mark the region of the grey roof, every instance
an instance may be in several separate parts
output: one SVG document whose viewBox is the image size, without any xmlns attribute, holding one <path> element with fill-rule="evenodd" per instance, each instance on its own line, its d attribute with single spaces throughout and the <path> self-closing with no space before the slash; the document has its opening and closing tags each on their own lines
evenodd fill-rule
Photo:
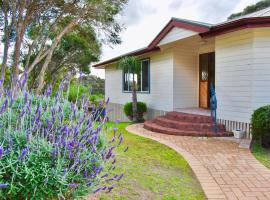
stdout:
<svg viewBox="0 0 270 200">
<path fill-rule="evenodd" d="M 241 19 L 247 18 L 260 17 L 269 17 L 270 15 L 270 7 L 268 7 L 266 8 L 261 10 L 245 15 L 243 15 L 239 17 L 237 17 L 231 20 L 228 20 L 224 22 L 216 24 L 217 25 L 221 25 L 226 23 L 235 21 Z"/>
<path fill-rule="evenodd" d="M 186 19 L 178 18 L 173 17 L 172 19 L 176 21 L 182 22 L 195 25 L 202 26 L 209 28 L 210 28 L 215 24 L 213 24 L 202 22 L 191 20 Z"/>
</svg>

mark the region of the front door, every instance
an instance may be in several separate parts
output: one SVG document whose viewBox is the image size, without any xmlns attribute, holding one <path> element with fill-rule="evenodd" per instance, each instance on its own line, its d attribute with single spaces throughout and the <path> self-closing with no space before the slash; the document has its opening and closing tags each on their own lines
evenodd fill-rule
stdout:
<svg viewBox="0 0 270 200">
<path fill-rule="evenodd" d="M 210 86 L 212 83 L 215 87 L 215 54 L 213 51 L 212 53 L 202 54 L 199 57 L 199 79 L 200 83 L 199 88 L 199 104 L 200 108 L 206 108 L 206 109 L 210 107 Z"/>
</svg>

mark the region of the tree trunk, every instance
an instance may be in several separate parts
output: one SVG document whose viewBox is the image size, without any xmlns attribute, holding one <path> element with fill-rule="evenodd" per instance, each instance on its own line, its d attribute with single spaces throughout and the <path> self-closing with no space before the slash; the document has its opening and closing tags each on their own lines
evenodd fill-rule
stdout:
<svg viewBox="0 0 270 200">
<path fill-rule="evenodd" d="M 26 27 L 26 21 L 25 23 L 23 18 L 24 10 L 24 9 L 26 5 L 26 1 L 22 1 L 20 7 L 19 6 L 18 20 L 16 24 L 16 36 L 14 49 L 13 62 L 13 83 L 12 85 L 14 94 L 16 91 L 16 86 L 19 73 L 20 52 L 23 39 L 23 37 L 25 33 Z M 13 13 L 13 15 L 15 14 L 17 13 Z"/>
<path fill-rule="evenodd" d="M 38 79 L 38 85 L 37 92 L 39 95 L 42 91 L 44 87 L 44 81 L 45 73 L 47 69 L 49 64 L 51 61 L 53 54 L 54 51 L 57 46 L 60 42 L 63 36 L 67 33 L 72 30 L 72 28 L 76 25 L 77 21 L 78 20 L 74 20 L 65 27 L 62 31 L 55 39 L 52 45 L 49 50 L 43 65 L 42 66 Z"/>
<path fill-rule="evenodd" d="M 133 116 L 133 120 L 134 122 L 138 122 L 139 121 L 138 117 L 137 106 L 137 97 L 136 84 L 134 76 L 136 74 L 133 74 L 133 81 L 132 96 L 132 102 Z"/>
<path fill-rule="evenodd" d="M 13 19 L 12 21 L 10 25 L 9 26 L 8 17 L 8 8 L 5 1 L 3 1 L 4 7 L 4 38 L 5 36 L 4 50 L 2 63 L 1 74 L 1 80 L 4 81 L 5 77 L 5 72 L 7 64 L 8 59 L 8 55 L 10 42 L 10 35 L 13 24 Z"/>
</svg>

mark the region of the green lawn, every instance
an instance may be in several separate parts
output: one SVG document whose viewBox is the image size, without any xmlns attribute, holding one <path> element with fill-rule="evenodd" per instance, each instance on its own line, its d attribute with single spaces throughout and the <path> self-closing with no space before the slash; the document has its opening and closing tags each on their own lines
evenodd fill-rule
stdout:
<svg viewBox="0 0 270 200">
<path fill-rule="evenodd" d="M 252 152 L 255 157 L 264 165 L 268 168 L 270 169 L 270 149 L 266 149 L 262 147 L 258 143 L 254 143 L 252 147 Z"/>
<path fill-rule="evenodd" d="M 125 131 L 125 127 L 130 124 L 126 123 L 121 123 L 116 127 L 123 131 L 124 139 L 123 145 L 117 150 L 117 157 L 118 161 L 117 166 L 119 166 L 118 172 L 123 172 L 125 175 L 123 179 L 118 183 L 115 190 L 110 194 L 102 194 L 99 200 L 121 200 L 144 199 L 156 199 L 167 200 L 192 199 L 196 200 L 205 199 L 205 197 L 201 187 L 198 181 L 184 158 L 171 149 L 157 142 L 134 135 Z M 130 149 L 125 153 L 123 152 L 127 145 Z M 111 137 L 112 133 L 108 135 Z"/>
</svg>

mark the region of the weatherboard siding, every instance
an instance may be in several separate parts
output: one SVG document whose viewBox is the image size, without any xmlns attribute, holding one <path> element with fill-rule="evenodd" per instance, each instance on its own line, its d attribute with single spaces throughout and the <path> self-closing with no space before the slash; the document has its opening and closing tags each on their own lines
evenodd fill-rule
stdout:
<svg viewBox="0 0 270 200">
<path fill-rule="evenodd" d="M 253 55 L 253 83 L 252 87 L 253 91 L 253 111 L 257 108 L 265 105 L 270 104 L 270 28 L 258 28 L 254 30 Z"/>
<path fill-rule="evenodd" d="M 199 33 L 190 30 L 179 28 L 173 28 L 160 42 L 158 45 L 159 46 L 173 42 L 179 40 L 193 36 L 198 34 Z"/>
<path fill-rule="evenodd" d="M 174 103 L 173 101 L 174 106 L 174 110 L 181 108 L 189 108 L 198 106 L 198 93 L 199 77 L 198 73 L 199 69 L 198 64 L 198 48 L 194 48 L 194 46 L 186 46 L 188 45 L 183 46 L 179 45 L 174 48 L 174 70 L 173 74 L 174 84 Z"/>
<path fill-rule="evenodd" d="M 173 57 L 173 53 L 171 49 L 167 49 L 169 50 L 164 50 L 158 53 L 151 54 L 145 58 L 150 58 L 150 94 L 144 94 L 138 93 L 138 101 L 145 102 L 150 109 L 160 111 L 160 112 L 173 110 Z M 105 92 L 106 98 L 110 98 L 110 102 L 114 104 L 120 104 L 122 105 L 132 100 L 132 94 L 123 92 L 122 87 L 122 71 L 117 69 L 115 65 L 105 69 Z"/>
<path fill-rule="evenodd" d="M 218 117 L 221 119 L 239 122 L 250 122 L 250 117 L 252 113 L 252 80 L 253 58 L 253 31 L 249 29 L 239 31 L 230 33 L 216 37 L 215 43 L 216 61 L 216 90 L 218 101 Z"/>
</svg>

